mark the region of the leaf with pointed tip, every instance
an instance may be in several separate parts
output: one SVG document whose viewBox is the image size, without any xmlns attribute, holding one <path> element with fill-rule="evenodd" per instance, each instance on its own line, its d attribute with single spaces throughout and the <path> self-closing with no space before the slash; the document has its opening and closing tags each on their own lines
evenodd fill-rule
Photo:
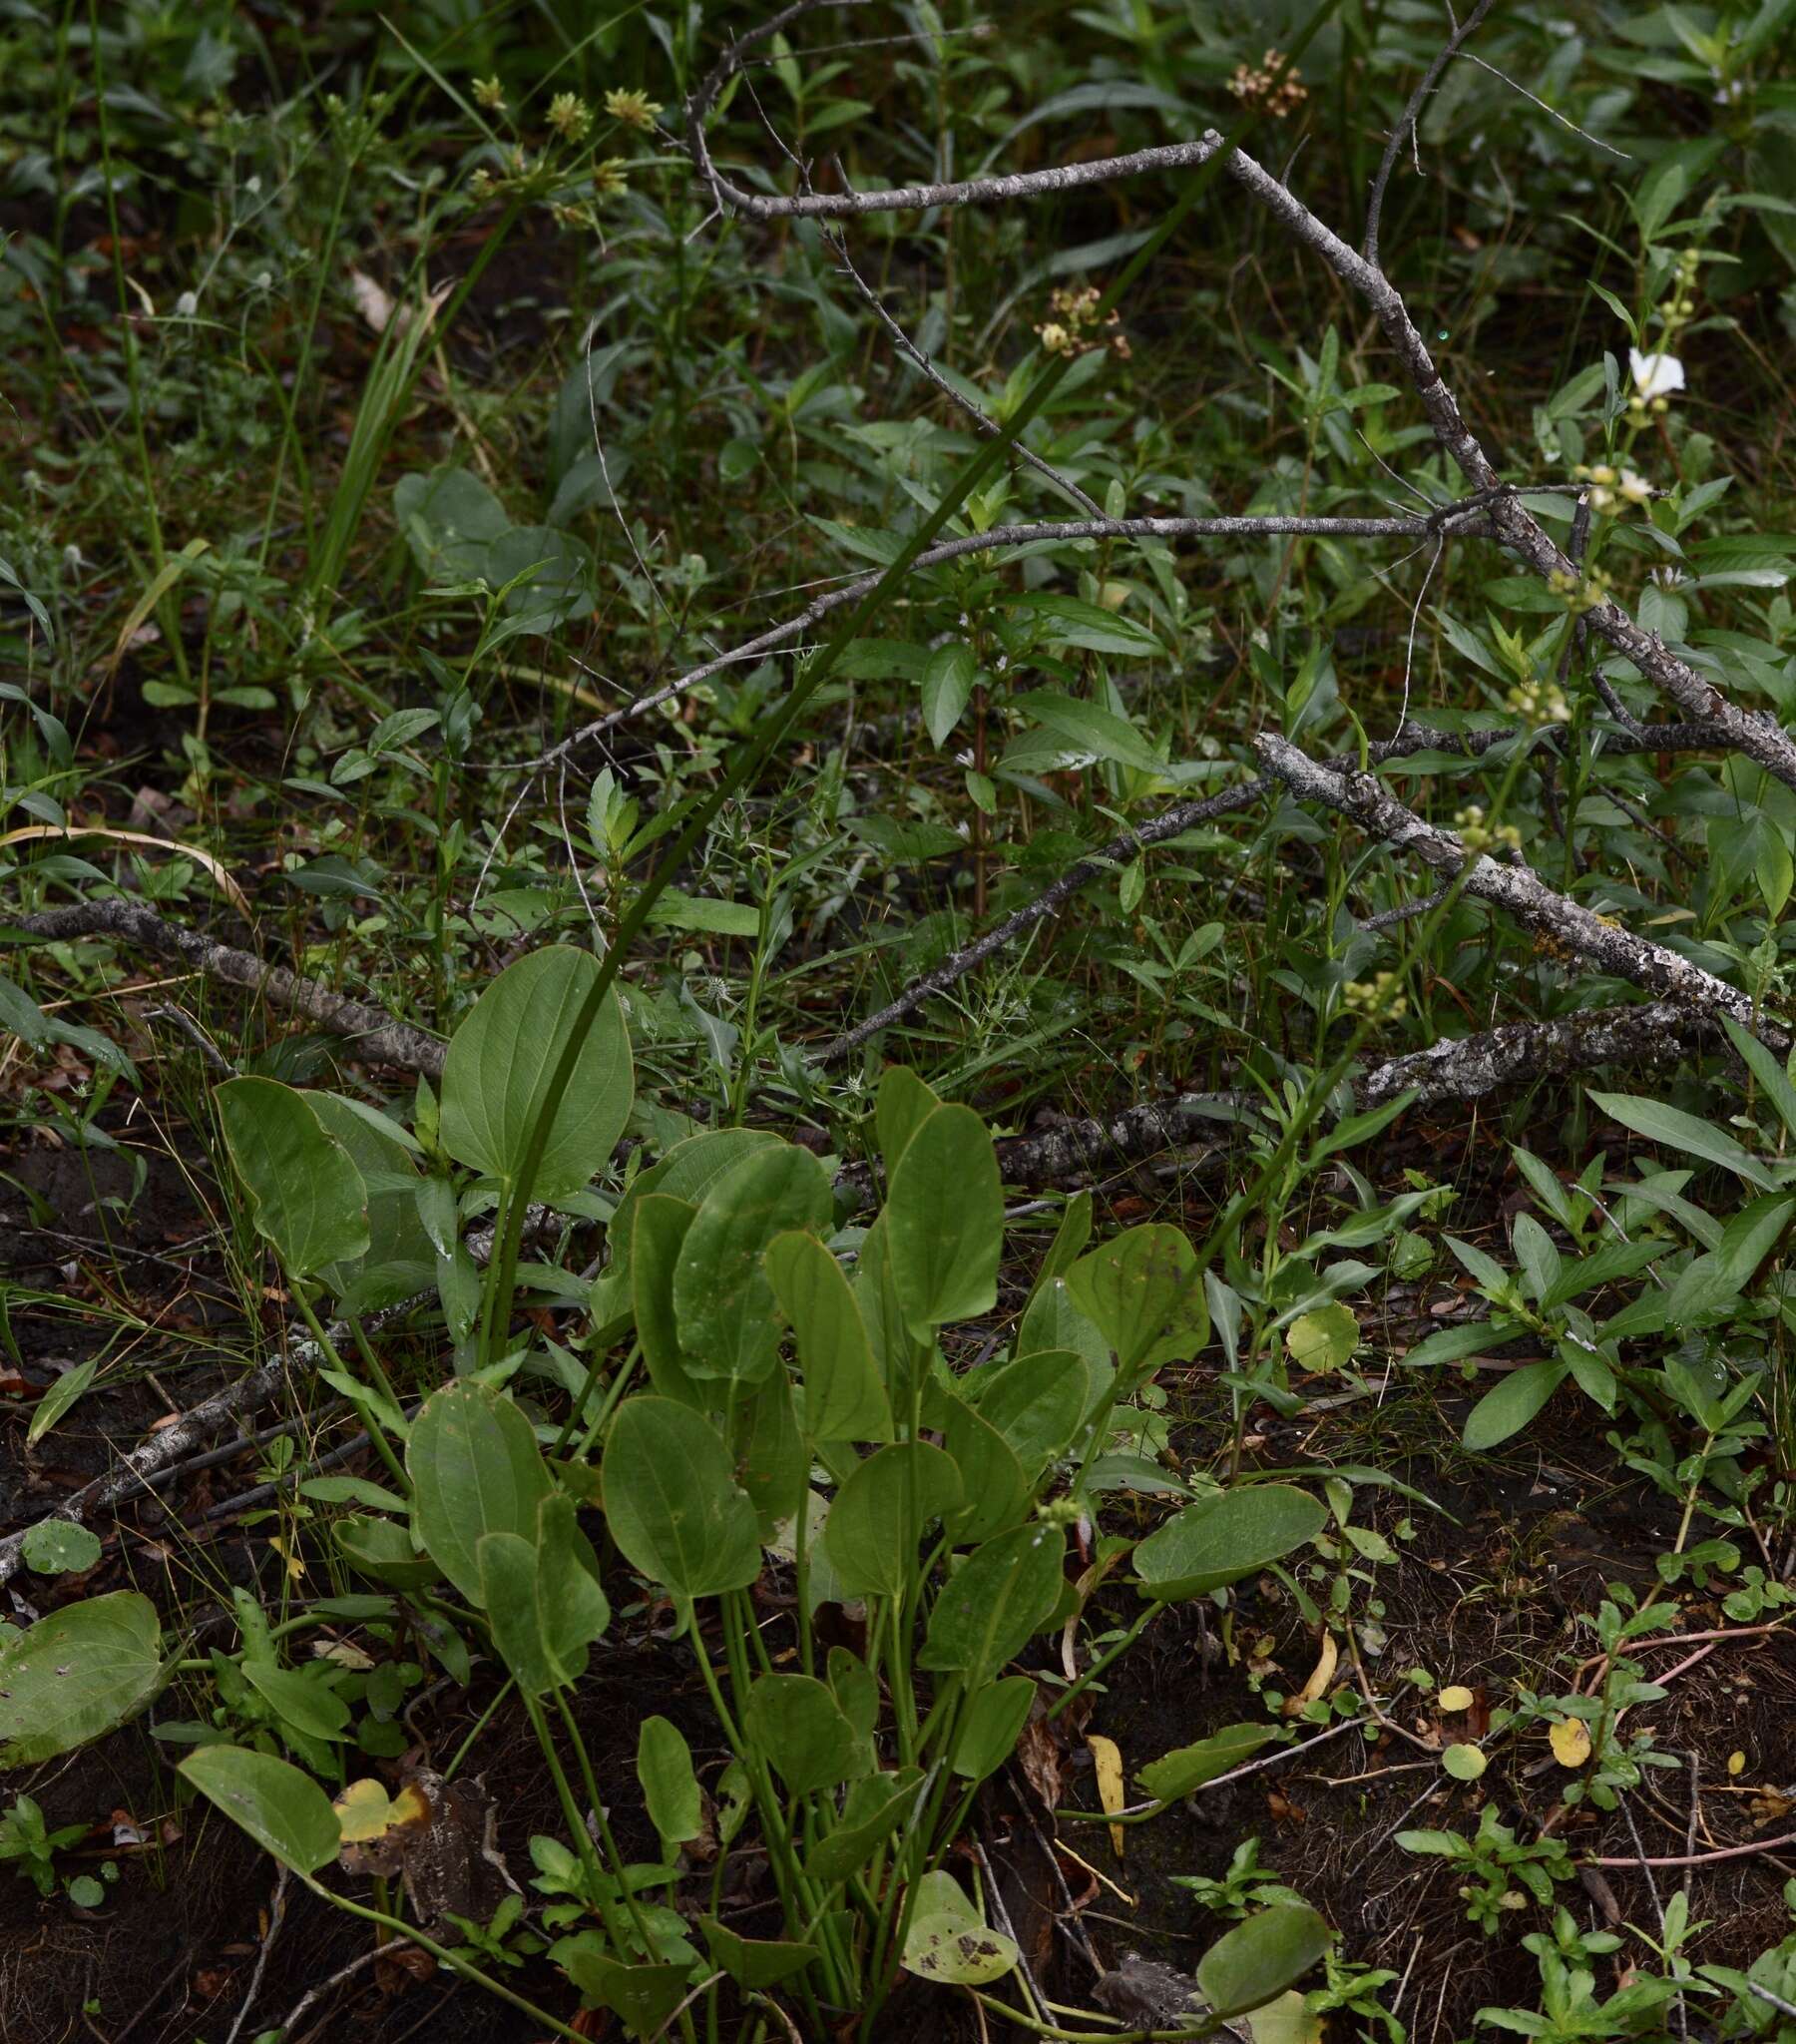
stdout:
<svg viewBox="0 0 1796 2044">
<path fill-rule="evenodd" d="M 307 1878 L 336 1857 L 340 1843 L 339 1819 L 319 1784 L 288 1762 L 257 1751 L 222 1744 L 200 1748 L 180 1764 L 179 1774 L 288 1869 Z"/>
</svg>

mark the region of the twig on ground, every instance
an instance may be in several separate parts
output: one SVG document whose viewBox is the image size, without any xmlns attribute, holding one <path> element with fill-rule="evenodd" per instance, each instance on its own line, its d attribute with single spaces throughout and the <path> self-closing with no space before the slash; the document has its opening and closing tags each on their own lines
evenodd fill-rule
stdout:
<svg viewBox="0 0 1796 2044">
<path fill-rule="evenodd" d="M 876 1014 L 827 1042 L 813 1057 L 820 1067 L 835 1064 L 1050 918 L 1089 883 L 1131 862 L 1146 849 L 1220 817 L 1256 805 L 1271 790 L 1277 776 L 1264 774 L 1210 796 L 1177 803 L 1107 842 L 1073 865 L 1035 899 L 927 971 Z M 1410 721 L 1392 739 L 1369 747 L 1366 759 L 1374 764 L 1426 751 L 1459 752 L 1473 760 L 1518 736 L 1513 729 L 1454 735 Z M 1712 743 L 1707 727 L 1663 726 L 1651 728 L 1644 739 L 1617 738 L 1616 749 L 1701 749 Z M 1363 927 L 1375 931 L 1439 905 L 1439 892 L 1424 903 L 1409 904 L 1369 920 Z M 1337 771 L 1357 766 L 1358 755 L 1342 755 L 1329 764 Z"/>
<path fill-rule="evenodd" d="M 123 1457 L 113 1469 L 62 1499 L 57 1506 L 32 1524 L 62 1519 L 85 1524 L 93 1514 L 156 1487 L 162 1473 L 231 1423 L 270 1404 L 290 1376 L 302 1376 L 324 1362 L 324 1351 L 314 1339 L 289 1326 L 290 1341 L 239 1378 L 155 1433 Z M 363 1334 L 373 1334 L 398 1323 L 436 1293 L 421 1293 L 369 1315 L 363 1323 Z M 0 1538 L 0 1585 L 9 1581 L 22 1565 L 23 1544 L 32 1527 L 28 1524 Z M 466 1247 L 477 1265 L 490 1258 L 495 1232 L 488 1226 L 466 1237 Z M 352 1328 L 340 1320 L 325 1329 L 331 1345 L 338 1346 L 351 1338 Z M 533 1208 L 525 1226 L 536 1229 L 559 1219 L 543 1208 Z"/>
<path fill-rule="evenodd" d="M 1122 538 L 1190 539 L 1291 537 L 1428 538 L 1441 530 L 1441 517 L 1465 520 L 1451 526 L 1459 537 L 1491 536 L 1483 498 L 1423 516 L 1347 517 L 1274 515 L 1042 521 L 992 528 L 984 533 L 959 535 L 924 550 L 912 565 L 913 573 L 982 552 L 1045 543 Z M 828 615 L 865 597 L 882 579 L 875 573 L 854 578 L 819 596 L 797 614 L 584 726 L 535 759 L 474 766 L 469 770 L 525 772 L 536 777 L 573 753 L 599 741 L 617 728 L 678 697 L 722 670 L 752 661 L 801 637 Z"/>
<path fill-rule="evenodd" d="M 284 2040 L 294 2039 L 297 2026 L 308 2011 L 336 1989 L 389 1953 L 389 1947 L 383 1943 L 369 1946 L 340 1968 L 311 1987 L 275 2029 L 277 2034 Z"/>
<path fill-rule="evenodd" d="M 990 438 L 1002 430 L 996 421 L 974 400 L 942 373 L 924 350 L 912 340 L 857 269 L 840 235 L 824 228 L 821 235 L 836 256 L 839 267 L 897 347 L 936 389 L 973 421 L 979 433 Z M 1018 459 L 1048 480 L 1093 517 L 1105 518 L 1104 508 L 1068 476 L 1019 441 L 1013 450 Z"/>
<path fill-rule="evenodd" d="M 280 1866 L 269 1908 L 268 1926 L 259 1941 L 256 1958 L 246 1993 L 225 2038 L 225 2044 L 234 2044 L 243 2024 L 256 2001 L 271 1950 L 282 1926 L 285 1912 L 287 1888 L 290 1875 L 288 1867 L 284 1863 Z"/>
<path fill-rule="evenodd" d="M 1635 1856 L 1593 1856 L 1582 1862 L 1599 1867 L 1675 1867 L 1698 1866 L 1747 1857 L 1796 1845 L 1796 1832 L 1706 1852 L 1645 1857 Z"/>
<path fill-rule="evenodd" d="M 1576 956 L 1606 972 L 1698 1010 L 1728 1015 L 1778 1049 L 1788 1048 L 1788 1032 L 1765 1019 L 1749 995 L 1664 947 L 1634 935 L 1548 886 L 1527 864 L 1501 864 L 1484 853 L 1472 858 L 1457 834 L 1428 823 L 1389 793 L 1372 775 L 1321 766 L 1280 736 L 1266 733 L 1254 742 L 1261 760 L 1301 799 L 1320 801 L 1448 879 L 1468 870 L 1462 893 L 1500 908 L 1568 956 Z"/>
<path fill-rule="evenodd" d="M 323 1028 L 353 1040 L 357 1057 L 369 1062 L 391 1064 L 440 1078 L 446 1046 L 438 1039 L 371 1006 L 331 992 L 311 980 L 168 920 L 136 902 L 116 899 L 81 902 L 13 919 L 14 926 L 51 941 L 106 934 L 163 957 L 178 959 L 210 978 L 244 989 Z"/>
</svg>

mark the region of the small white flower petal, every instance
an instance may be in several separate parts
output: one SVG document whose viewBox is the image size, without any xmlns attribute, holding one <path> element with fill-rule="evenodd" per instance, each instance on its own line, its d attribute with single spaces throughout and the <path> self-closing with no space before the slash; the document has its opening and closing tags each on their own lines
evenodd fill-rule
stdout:
<svg viewBox="0 0 1796 2044">
<path fill-rule="evenodd" d="M 1629 348 L 1630 370 L 1638 392 L 1648 399 L 1686 388 L 1684 370 L 1680 359 L 1667 353 L 1643 354 L 1635 348 Z"/>
</svg>

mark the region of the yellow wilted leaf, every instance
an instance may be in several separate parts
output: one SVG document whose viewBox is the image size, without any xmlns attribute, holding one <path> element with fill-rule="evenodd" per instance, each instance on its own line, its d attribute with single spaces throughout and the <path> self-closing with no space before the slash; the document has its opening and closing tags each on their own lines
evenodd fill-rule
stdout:
<svg viewBox="0 0 1796 2044">
<path fill-rule="evenodd" d="M 1306 1997 L 1301 1990 L 1292 1989 L 1243 2018 L 1254 2044 L 1319 2044 L 1323 2034 L 1323 2016 L 1308 2012 L 1305 2007 Z"/>
<path fill-rule="evenodd" d="M 19 827 L 0 834 L 0 848 L 24 841 L 47 839 L 69 840 L 87 837 L 96 837 L 168 852 L 179 852 L 204 867 L 246 920 L 253 915 L 247 898 L 222 862 L 202 847 L 146 833 L 99 825 L 61 826 L 41 823 Z"/>
<path fill-rule="evenodd" d="M 1299 1715 L 1306 1705 L 1325 1695 L 1334 1677 L 1339 1661 L 1339 1648 L 1333 1634 L 1324 1632 L 1316 1664 L 1300 1691 L 1293 1697 L 1287 1699 L 1284 1708 L 1286 1717 Z"/>
<path fill-rule="evenodd" d="M 1579 1767 L 1590 1757 L 1591 1743 L 1588 1727 L 1581 1719 L 1567 1718 L 1556 1722 L 1550 1730 L 1550 1743 L 1555 1756 L 1562 1766 L 1571 1769 Z"/>
<path fill-rule="evenodd" d="M 1440 1691 L 1437 1700 L 1440 1710 L 1449 1713 L 1459 1713 L 1471 1709 L 1475 1700 L 1472 1690 L 1462 1685 L 1449 1685 Z"/>
<path fill-rule="evenodd" d="M 1125 1806 L 1122 1757 L 1117 1744 L 1106 1736 L 1088 1735 L 1087 1744 L 1094 1760 L 1101 1805 L 1107 1813 L 1114 1814 Z M 1123 1826 L 1113 1824 L 1110 1828 L 1113 1850 L 1120 1860 L 1124 1854 Z"/>
<path fill-rule="evenodd" d="M 403 1788 L 397 1797 L 389 1797 L 383 1785 L 374 1778 L 363 1778 L 349 1783 L 332 1804 L 338 1818 L 341 1837 L 344 1844 L 357 1844 L 380 1838 L 398 1826 L 422 1824 L 428 1820 L 429 1810 L 424 1797 L 415 1785 Z"/>
</svg>

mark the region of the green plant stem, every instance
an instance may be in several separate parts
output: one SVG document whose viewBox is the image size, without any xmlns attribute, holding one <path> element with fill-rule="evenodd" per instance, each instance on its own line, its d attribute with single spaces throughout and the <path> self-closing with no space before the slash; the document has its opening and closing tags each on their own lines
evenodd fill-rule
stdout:
<svg viewBox="0 0 1796 2044">
<path fill-rule="evenodd" d="M 1052 1723 L 1093 1682 L 1107 1670 L 1131 1647 L 1141 1634 L 1166 1609 L 1162 1602 L 1149 1602 L 1121 1638 L 1075 1680 L 1045 1712 L 1046 1721 Z"/>
<path fill-rule="evenodd" d="M 723 1697 L 693 1617 L 691 1622 L 694 1656 L 713 1709 L 731 1751 L 745 1771 L 766 1835 L 769 1862 L 788 1922 L 808 1921 L 819 1905 L 813 1886 L 801 1873 L 785 1826 L 784 1811 L 762 1761 L 744 1738 Z M 832 2000 L 837 1997 L 845 1982 L 837 1978 L 828 1984 Z"/>
<path fill-rule="evenodd" d="M 557 1709 L 568 1734 L 611 1872 L 645 1954 L 653 1954 L 656 1949 L 650 1927 L 636 1894 L 626 1878 L 625 1862 L 616 1842 L 587 1749 L 571 1709 L 565 1689 L 559 1687 L 553 1692 Z M 691 2036 L 689 2017 L 682 2025 L 682 2032 Z"/>
<path fill-rule="evenodd" d="M 453 1780 L 487 1726 L 516 1687 L 515 1678 L 508 1675 L 506 1681 L 480 1716 L 455 1753 L 444 1772 L 444 1781 Z"/>
<path fill-rule="evenodd" d="M 964 1990 L 984 2009 L 1005 2019 L 1017 2027 L 1054 2040 L 1065 2040 L 1065 2044 L 1174 2044 L 1174 2040 L 1197 2040 L 1213 2036 L 1221 2026 L 1221 2018 L 1214 2018 L 1200 2027 L 1138 2029 L 1122 2031 L 1074 2030 L 1047 2023 L 975 1988 L 969 1987 Z"/>
<path fill-rule="evenodd" d="M 146 522 L 155 574 L 163 573 L 168 559 L 146 429 L 140 352 L 130 309 L 131 299 L 126 276 L 107 104 L 107 89 L 97 0 L 88 0 L 89 46 L 94 68 L 95 96 L 115 291 L 130 398 L 133 440 L 144 485 Z M 170 615 L 168 595 L 157 605 L 166 641 L 185 684 L 189 671 L 177 613 Z"/>
<path fill-rule="evenodd" d="M 583 1459 L 609 1420 L 634 1373 L 642 1353 L 640 1343 L 635 1343 L 608 1386 L 598 1411 L 575 1452 L 575 1459 Z M 603 1358 L 595 1356 L 580 1391 L 573 1402 L 552 1451 L 558 1457 L 566 1454 L 570 1438 L 596 1383 Z"/>
<path fill-rule="evenodd" d="M 1003 469 L 1017 440 L 1055 392 L 1071 364 L 1072 355 L 1056 354 L 1037 374 L 1007 421 L 971 455 L 865 597 L 847 613 L 792 687 L 781 710 L 767 719 L 764 735 L 741 751 L 708 793 L 694 799 L 689 818 L 662 855 L 632 902 L 567 1035 L 536 1112 L 516 1181 L 505 1203 L 493 1263 L 493 1310 L 487 1315 L 483 1357 L 491 1362 L 493 1336 L 509 1324 L 525 1216 L 556 1117 L 604 1003 L 663 892 L 702 840 L 721 809 L 789 740 L 810 700 L 905 582 L 917 557 L 937 538 L 972 493 Z M 1259 118 L 1256 107 L 1246 106 L 1213 156 L 1199 166 L 1151 236 L 1120 270 L 1093 310 L 1101 321 L 1152 262 Z M 1342 1 L 1323 0 L 1288 46 L 1276 77 L 1282 79 Z M 490 256 L 484 248 L 452 305 L 458 305 Z"/>
<path fill-rule="evenodd" d="M 464 1979 L 479 1985 L 557 2035 L 585 2044 L 581 2032 L 564 2023 L 464 1958 L 449 1950 L 422 1931 L 389 1914 L 335 1893 L 307 1875 L 304 1883 L 332 1906 L 375 1924 L 428 1952 L 436 1961 Z"/>
<path fill-rule="evenodd" d="M 410 1479 L 370 1404 L 364 1401 L 358 1401 L 362 1418 L 370 1440 L 404 1495 L 409 1496 L 411 1491 Z M 352 1377 L 304 1294 L 301 1285 L 289 1277 L 289 1290 L 314 1339 L 335 1370 L 347 1379 Z M 382 1389 L 389 1400 L 392 1393 L 382 1377 Z"/>
<path fill-rule="evenodd" d="M 592 1891 L 592 1897 L 615 1953 L 623 1954 L 630 1948 L 622 1923 L 606 1893 L 608 1882 L 591 1836 L 565 1773 L 538 1700 L 522 1689 L 519 1693 L 534 1734 L 548 1764 L 561 1806 Z"/>
</svg>

